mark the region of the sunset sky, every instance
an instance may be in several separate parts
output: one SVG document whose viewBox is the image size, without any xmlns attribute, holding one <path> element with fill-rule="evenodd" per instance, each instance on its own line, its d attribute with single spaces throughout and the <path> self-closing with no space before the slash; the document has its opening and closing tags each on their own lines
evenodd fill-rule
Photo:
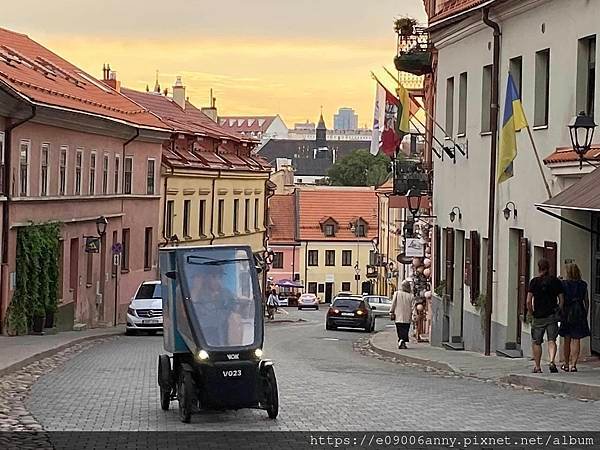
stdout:
<svg viewBox="0 0 600 450">
<path fill-rule="evenodd" d="M 360 124 L 371 126 L 374 87 L 369 70 L 380 70 L 383 63 L 392 68 L 395 49 L 393 21 L 396 16 L 408 15 L 424 20 L 422 0 L 229 0 L 219 1 L 193 0 L 168 2 L 151 0 L 55 0 L 44 2 L 37 0 L 22 0 L 11 4 L 10 14 L 4 15 L 0 26 L 26 34 L 95 76 L 101 77 L 102 63 L 110 63 L 124 86 L 143 90 L 148 83 L 152 89 L 157 69 L 161 86 L 170 88 L 177 75 L 181 75 L 192 102 L 201 107 L 209 102 L 209 88 L 214 90 L 220 115 L 268 115 L 279 113 L 291 128 L 296 121 L 316 121 L 322 104 L 327 125 L 331 126 L 332 116 L 342 105 L 357 109 Z"/>
</svg>

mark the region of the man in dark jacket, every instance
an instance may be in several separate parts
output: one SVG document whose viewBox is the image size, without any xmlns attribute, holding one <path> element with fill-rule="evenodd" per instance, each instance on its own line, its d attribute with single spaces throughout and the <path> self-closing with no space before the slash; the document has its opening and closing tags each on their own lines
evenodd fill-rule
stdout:
<svg viewBox="0 0 600 450">
<path fill-rule="evenodd" d="M 545 333 L 548 340 L 548 347 L 550 362 L 549 368 L 552 373 L 558 372 L 555 361 L 557 351 L 556 340 L 558 336 L 558 329 L 559 313 L 564 303 L 563 287 L 561 281 L 555 276 L 550 273 L 550 262 L 546 259 L 541 259 L 538 263 L 539 275 L 531 280 L 529 284 L 527 300 L 527 307 L 529 314 L 533 316 L 532 326 L 531 327 L 532 349 L 535 362 L 534 373 L 542 373 L 541 367 L 542 345 Z"/>
</svg>

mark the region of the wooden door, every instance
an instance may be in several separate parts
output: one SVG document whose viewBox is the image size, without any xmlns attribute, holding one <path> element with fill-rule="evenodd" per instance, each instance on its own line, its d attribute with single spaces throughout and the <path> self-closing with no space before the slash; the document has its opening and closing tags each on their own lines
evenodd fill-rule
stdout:
<svg viewBox="0 0 600 450">
<path fill-rule="evenodd" d="M 454 283 L 454 260 L 455 256 L 454 253 L 455 247 L 454 243 L 455 232 L 453 228 L 447 228 L 446 231 L 445 255 L 446 293 L 449 297 L 450 301 L 454 300 L 453 299 Z"/>
<path fill-rule="evenodd" d="M 553 242 L 546 241 L 544 244 L 543 258 L 547 259 L 550 264 L 550 274 L 556 276 L 558 272 L 557 243 Z"/>
<path fill-rule="evenodd" d="M 594 353 L 600 353 L 600 215 L 596 213 L 593 217 L 593 229 L 595 232 L 592 236 L 592 272 L 590 305 L 591 315 L 590 313 L 591 331 L 591 348 Z"/>
<path fill-rule="evenodd" d="M 469 240 L 470 250 L 470 300 L 472 304 L 476 303 L 480 293 L 481 260 L 480 237 L 478 231 L 471 231 Z"/>
<path fill-rule="evenodd" d="M 524 237 L 520 237 L 519 242 L 518 265 L 518 301 L 517 336 L 517 344 L 521 344 L 522 322 L 525 320 L 527 313 L 526 301 L 530 276 L 530 253 L 529 240 Z"/>
</svg>

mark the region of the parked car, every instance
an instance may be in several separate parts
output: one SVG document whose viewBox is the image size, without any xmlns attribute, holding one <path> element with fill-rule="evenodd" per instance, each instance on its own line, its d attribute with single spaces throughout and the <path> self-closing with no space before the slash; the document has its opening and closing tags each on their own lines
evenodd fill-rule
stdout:
<svg viewBox="0 0 600 450">
<path fill-rule="evenodd" d="M 134 297 L 130 303 L 127 312 L 127 319 L 126 334 L 135 334 L 140 331 L 144 331 L 154 335 L 158 331 L 163 331 L 163 316 L 161 288 L 161 281 L 148 281 L 141 283 Z"/>
<path fill-rule="evenodd" d="M 372 332 L 375 327 L 375 315 L 368 302 L 361 298 L 353 297 L 337 297 L 329 309 L 326 318 L 326 330 L 333 330 L 339 327 L 363 328 L 368 332 Z"/>
<path fill-rule="evenodd" d="M 278 296 L 278 300 L 279 306 L 289 306 L 289 301 L 287 296 Z"/>
<path fill-rule="evenodd" d="M 298 310 L 301 310 L 305 308 L 313 308 L 318 311 L 319 307 L 319 301 L 316 295 L 311 293 L 305 293 L 300 296 L 298 300 Z"/>
<path fill-rule="evenodd" d="M 368 302 L 376 317 L 383 316 L 389 316 L 390 313 L 391 301 L 388 297 L 382 296 L 372 295 L 368 295 L 363 297 Z"/>
</svg>

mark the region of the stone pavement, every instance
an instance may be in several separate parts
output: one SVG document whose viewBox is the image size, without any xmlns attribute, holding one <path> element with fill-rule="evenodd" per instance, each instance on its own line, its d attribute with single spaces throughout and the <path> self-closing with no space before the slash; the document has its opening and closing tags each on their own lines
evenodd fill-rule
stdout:
<svg viewBox="0 0 600 450">
<path fill-rule="evenodd" d="M 29 335 L 12 337 L 4 336 L 0 336 L 0 376 L 1 376 L 19 369 L 33 362 L 47 357 L 62 351 L 73 345 L 89 340 L 116 335 L 124 333 L 125 327 L 121 327 L 102 328 L 80 331 L 61 332 L 57 334 L 36 336 L 37 335 Z"/>
<path fill-rule="evenodd" d="M 547 366 L 542 366 L 544 373 L 540 374 L 531 374 L 532 362 L 527 358 L 514 359 L 495 356 L 487 357 L 479 353 L 464 351 L 452 351 L 422 343 L 410 343 L 408 349 L 400 351 L 397 347 L 397 337 L 394 329 L 390 328 L 375 335 L 370 339 L 370 345 L 373 350 L 381 355 L 393 358 L 397 361 L 420 365 L 479 379 L 488 380 L 516 385 L 538 390 L 573 396 L 581 399 L 600 400 L 600 365 L 597 361 L 583 362 L 578 364 L 579 373 L 565 373 L 561 371 L 555 374 L 550 373 Z"/>
</svg>

